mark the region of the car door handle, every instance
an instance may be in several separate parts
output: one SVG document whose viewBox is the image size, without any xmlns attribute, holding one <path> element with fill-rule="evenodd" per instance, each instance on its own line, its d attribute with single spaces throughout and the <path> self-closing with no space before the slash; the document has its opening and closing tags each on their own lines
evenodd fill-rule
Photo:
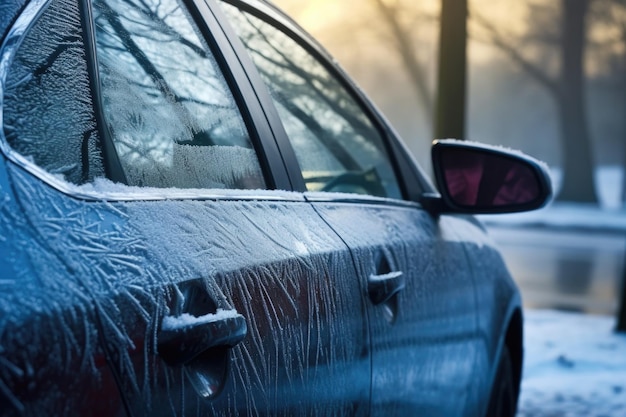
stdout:
<svg viewBox="0 0 626 417">
<path fill-rule="evenodd" d="M 158 352 L 165 362 L 174 366 L 185 365 L 204 352 L 212 348 L 221 347 L 232 348 L 242 341 L 247 335 L 247 325 L 244 317 L 235 310 L 224 310 L 218 309 L 217 312 L 198 317 L 188 314 L 182 314 L 178 316 L 167 316 L 163 319 L 158 336 Z"/>
<path fill-rule="evenodd" d="M 371 274 L 368 280 L 368 291 L 370 298 L 375 305 L 381 304 L 389 301 L 392 297 L 405 288 L 405 279 L 403 273 L 400 271 L 396 271 L 378 275 Z"/>
</svg>

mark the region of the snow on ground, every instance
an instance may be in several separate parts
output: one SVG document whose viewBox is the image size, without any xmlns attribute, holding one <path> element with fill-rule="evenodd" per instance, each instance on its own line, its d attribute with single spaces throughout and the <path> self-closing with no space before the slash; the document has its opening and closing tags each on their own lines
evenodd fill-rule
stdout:
<svg viewBox="0 0 626 417">
<path fill-rule="evenodd" d="M 489 225 L 518 226 L 531 227 L 547 227 L 570 228 L 582 230 L 600 230 L 618 232 L 626 232 L 626 209 L 608 209 L 589 204 L 580 204 L 556 202 L 543 209 L 530 212 L 500 215 L 479 216 L 483 222 Z"/>
<path fill-rule="evenodd" d="M 621 335 L 614 333 L 615 321 L 612 317 L 594 316 L 545 310 L 525 310 L 525 360 L 519 411 L 518 417 L 626 417 L 626 334 Z"/>
</svg>

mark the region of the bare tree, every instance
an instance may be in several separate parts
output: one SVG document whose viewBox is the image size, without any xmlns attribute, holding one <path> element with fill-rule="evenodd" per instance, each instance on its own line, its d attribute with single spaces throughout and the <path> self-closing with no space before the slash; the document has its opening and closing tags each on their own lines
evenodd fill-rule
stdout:
<svg viewBox="0 0 626 417">
<path fill-rule="evenodd" d="M 622 109 L 626 112 L 626 0 L 595 0 L 596 5 L 594 18 L 607 28 L 614 35 L 604 40 L 603 44 L 594 46 L 603 51 L 603 58 L 611 63 L 611 72 L 613 90 L 617 96 L 615 102 L 621 103 Z M 621 203 L 626 204 L 626 113 L 622 120 L 622 167 L 624 174 L 620 196 Z"/>
<path fill-rule="evenodd" d="M 618 313 L 617 328 L 616 328 L 618 332 L 626 332 L 626 263 L 624 263 L 623 270 L 621 294 Z M 622 169 L 623 173 L 622 186 L 622 202 L 626 201 L 626 136 L 623 142 L 623 154 Z M 622 89 L 622 93 L 624 100 L 624 106 L 626 110 L 626 51 L 623 55 Z M 621 34 L 624 45 L 626 45 L 626 20 L 621 23 Z M 617 0 L 619 4 L 623 7 L 624 11 L 626 11 L 626 0 Z M 624 115 L 625 121 L 626 119 L 626 115 Z"/>
<path fill-rule="evenodd" d="M 319 5 L 313 0 L 277 0 L 273 2 L 292 15 L 338 58 L 352 76 L 378 104 L 387 115 L 416 157 L 424 166 L 429 167 L 428 149 L 433 138 L 434 92 L 434 79 L 436 44 L 435 39 L 439 22 L 438 4 L 424 1 L 406 0 L 343 0 L 339 2 L 324 2 Z M 327 20 L 311 19 L 319 11 L 329 15 Z"/>
<path fill-rule="evenodd" d="M 536 62 L 525 56 L 521 50 L 519 40 L 513 40 L 481 15 L 473 11 L 472 18 L 488 35 L 488 41 L 503 52 L 516 64 L 544 88 L 554 99 L 557 107 L 563 153 L 563 182 L 559 199 L 568 201 L 596 203 L 598 201 L 593 178 L 593 155 L 586 111 L 585 80 L 584 75 L 585 47 L 587 28 L 587 20 L 590 0 L 560 0 L 561 23 L 559 33 L 555 35 L 545 32 L 543 27 L 537 29 L 542 33 L 534 38 L 542 42 L 549 42 L 556 39 L 560 53 L 560 68 L 556 77 L 546 71 L 542 62 Z"/>
<path fill-rule="evenodd" d="M 625 47 L 622 55 L 620 64 L 621 80 L 621 92 L 624 108 L 626 111 L 626 47 Z M 623 177 L 622 184 L 621 201 L 626 205 L 626 125 L 624 130 L 625 136 L 623 139 L 623 158 L 622 163 Z M 619 29 L 621 44 L 626 46 L 626 17 L 616 23 Z M 626 0 L 611 0 L 621 11 L 623 15 L 626 15 Z M 625 267 L 625 271 L 623 297 L 622 304 L 624 313 L 626 316 L 626 264 Z M 626 318 L 623 318 L 623 330 L 626 330 Z M 626 122 L 626 113 L 623 120 Z"/>
<path fill-rule="evenodd" d="M 406 14 L 407 10 L 398 2 L 389 2 L 382 0 L 370 0 L 378 11 L 390 35 L 390 40 L 402 63 L 414 90 L 423 107 L 427 120 L 433 120 L 433 116 L 434 110 L 432 93 L 428 85 L 427 78 L 427 69 L 419 60 L 417 54 L 417 46 L 412 35 L 412 28 L 403 23 L 400 17 Z M 425 19 L 429 19 L 429 16 L 421 16 Z"/>
<path fill-rule="evenodd" d="M 626 0 L 594 0 L 592 11 L 594 20 L 603 27 L 603 33 L 611 35 L 603 37 L 599 42 L 594 42 L 593 46 L 599 55 L 599 59 L 608 63 L 605 76 L 608 80 L 614 95 L 611 98 L 614 104 L 621 105 L 622 110 L 626 112 Z M 621 332 L 626 332 L 626 263 L 623 267 L 621 289 L 618 298 L 617 322 L 616 331 Z M 622 169 L 625 175 L 620 196 L 623 203 L 626 199 L 626 113 L 622 119 Z"/>
<path fill-rule="evenodd" d="M 622 284 L 621 295 L 618 310 L 617 323 L 616 330 L 619 332 L 626 332 L 626 264 L 623 270 Z"/>
<path fill-rule="evenodd" d="M 468 7 L 467 0 L 442 0 L 440 30 L 439 57 L 436 121 L 436 130 L 435 134 L 437 138 L 451 138 L 464 139 L 465 134 L 466 83 L 467 61 L 466 56 Z"/>
</svg>

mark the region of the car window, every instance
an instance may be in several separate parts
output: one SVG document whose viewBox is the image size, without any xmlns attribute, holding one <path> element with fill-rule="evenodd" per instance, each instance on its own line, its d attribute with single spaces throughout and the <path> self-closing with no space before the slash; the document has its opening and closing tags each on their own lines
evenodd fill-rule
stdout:
<svg viewBox="0 0 626 417">
<path fill-rule="evenodd" d="M 82 184 L 104 175 L 103 154 L 92 105 L 92 97 L 79 12 L 76 2 L 62 1 L 52 1 L 25 36 L 16 52 L 5 79 L 2 112 L 4 136 L 11 148 L 45 170 L 75 184 Z"/>
<path fill-rule="evenodd" d="M 193 188 L 266 188 L 263 175 L 247 129 L 233 96 L 213 55 L 183 4 L 176 0 L 95 0 L 93 4 L 97 55 L 104 117 L 129 184 L 139 186 Z"/>
<path fill-rule="evenodd" d="M 314 56 L 293 38 L 267 22 L 226 3 L 222 3 L 225 11 L 252 58 L 268 87 L 297 158 L 308 190 L 313 191 L 332 191 L 365 194 L 384 197 L 401 198 L 401 192 L 381 135 L 361 107 L 337 78 Z"/>
</svg>

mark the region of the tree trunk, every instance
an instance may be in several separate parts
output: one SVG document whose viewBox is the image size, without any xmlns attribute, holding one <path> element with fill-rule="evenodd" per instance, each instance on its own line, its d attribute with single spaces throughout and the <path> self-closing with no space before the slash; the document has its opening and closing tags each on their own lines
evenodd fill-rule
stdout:
<svg viewBox="0 0 626 417">
<path fill-rule="evenodd" d="M 587 121 L 585 88 L 584 83 L 584 58 L 586 17 L 590 0 L 561 0 L 563 13 L 561 79 L 558 99 L 563 151 L 563 179 L 561 191 L 558 198 L 564 201 L 598 203 L 593 179 L 594 169 L 592 148 Z"/>
<path fill-rule="evenodd" d="M 465 134 L 466 82 L 466 67 L 467 21 L 468 13 L 467 0 L 442 0 L 440 28 L 439 58 L 438 82 L 435 127 L 435 137 L 440 139 L 449 138 L 464 139 Z"/>
<path fill-rule="evenodd" d="M 622 186 L 621 201 L 625 208 L 626 206 L 626 52 L 623 56 L 622 71 L 622 80 L 621 91 L 623 102 L 622 102 L 624 114 L 623 120 L 622 132 L 623 138 L 622 147 L 623 145 L 622 154 Z M 622 33 L 623 41 L 624 45 L 626 45 L 626 26 L 625 24 L 623 35 Z M 626 274 L 626 263 L 624 266 Z"/>
<path fill-rule="evenodd" d="M 623 270 L 622 285 L 621 292 L 621 296 L 619 301 L 617 322 L 617 326 L 616 330 L 619 332 L 626 332 L 626 261 Z"/>
<path fill-rule="evenodd" d="M 619 299 L 616 331 L 626 333 L 626 254 L 624 260 L 622 279 L 621 296 Z M 626 137 L 623 143 L 622 179 L 622 201 L 626 206 Z M 626 112 L 626 71 L 623 76 L 624 85 L 623 83 L 624 109 Z M 626 55 L 624 58 L 625 63 L 624 67 L 626 70 Z"/>
</svg>

